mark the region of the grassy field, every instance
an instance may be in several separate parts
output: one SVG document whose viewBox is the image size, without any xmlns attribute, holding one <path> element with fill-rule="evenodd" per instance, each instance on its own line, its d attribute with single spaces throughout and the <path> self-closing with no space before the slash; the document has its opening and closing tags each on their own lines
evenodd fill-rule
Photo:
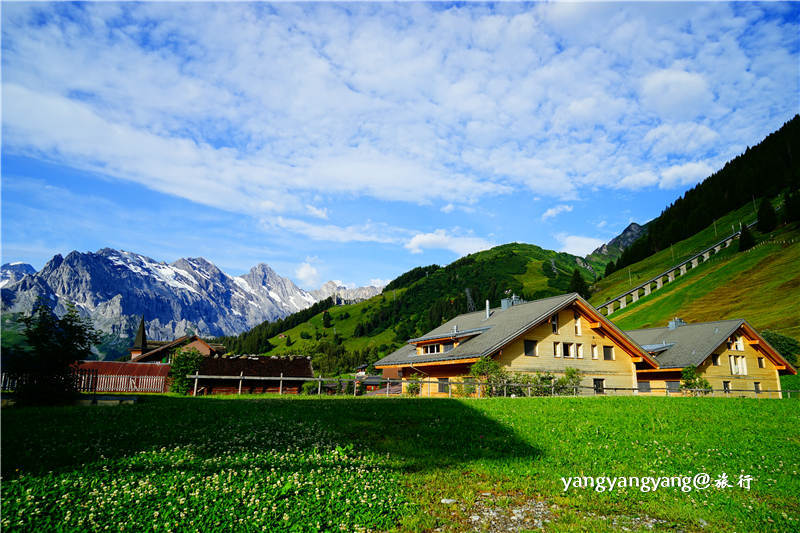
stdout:
<svg viewBox="0 0 800 533">
<path fill-rule="evenodd" d="M 463 400 L 431 399 L 331 398 L 207 399 L 148 397 L 136 405 L 112 407 L 9 408 L 2 415 L 3 531 L 166 530 L 306 531 L 315 530 L 486 531 L 490 524 L 512 530 L 581 531 L 648 530 L 665 531 L 796 531 L 800 526 L 800 414 L 797 401 L 697 398 L 552 398 Z M 684 492 L 675 486 L 645 493 L 635 488 L 602 491 L 574 488 L 565 491 L 562 476 L 691 476 L 707 472 L 713 480 L 726 473 L 734 486 Z M 739 474 L 752 475 L 750 491 L 736 485 Z"/>
</svg>

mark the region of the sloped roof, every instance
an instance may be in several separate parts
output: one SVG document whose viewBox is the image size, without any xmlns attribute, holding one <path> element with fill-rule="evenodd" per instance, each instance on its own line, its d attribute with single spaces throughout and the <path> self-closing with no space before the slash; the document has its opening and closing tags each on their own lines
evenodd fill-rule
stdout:
<svg viewBox="0 0 800 533">
<path fill-rule="evenodd" d="M 667 327 L 630 330 L 625 332 L 638 343 L 651 351 L 659 351 L 656 358 L 661 368 L 682 368 L 688 366 L 698 366 L 721 344 L 737 330 L 745 321 L 739 319 L 681 325 L 671 330 Z M 662 346 L 666 345 L 673 345 L 665 350 L 654 350 L 656 346 Z"/>
<path fill-rule="evenodd" d="M 155 347 L 151 350 L 134 357 L 130 360 L 133 362 L 144 362 L 151 359 L 161 359 L 167 355 L 172 349 L 195 341 L 199 341 L 206 345 L 210 351 L 218 353 L 224 351 L 225 347 L 218 344 L 211 344 L 196 335 L 181 337 L 172 341 L 166 342 Z M 149 344 L 153 344 L 152 341 L 148 341 Z"/>
<path fill-rule="evenodd" d="M 236 376 L 243 375 L 248 376 L 279 377 L 282 373 L 284 377 L 313 377 L 313 368 L 309 357 L 279 357 L 258 356 L 254 357 L 226 358 L 209 357 L 203 359 L 200 364 L 199 375 Z"/>
<path fill-rule="evenodd" d="M 597 315 L 597 319 L 624 338 L 625 334 L 599 313 L 576 293 L 557 296 L 514 305 L 506 309 L 496 308 L 490 310 L 490 315 L 488 320 L 484 311 L 459 315 L 417 339 L 413 339 L 409 342 L 427 339 L 459 338 L 465 331 L 474 336 L 460 342 L 458 346 L 448 352 L 416 355 L 415 346 L 408 344 L 404 346 L 375 363 L 376 367 L 381 366 L 452 361 L 482 357 L 493 354 L 509 342 L 534 326 L 543 322 L 555 313 L 578 301 L 582 302 L 584 307 Z M 647 353 L 635 346 L 642 356 L 647 358 Z M 484 330 L 476 335 L 474 330 Z M 458 327 L 455 333 L 453 327 Z"/>
<path fill-rule="evenodd" d="M 74 365 L 81 369 L 86 369 L 97 370 L 99 375 L 143 376 L 167 376 L 171 367 L 170 365 L 158 363 L 140 363 L 109 361 L 79 361 Z"/>
<path fill-rule="evenodd" d="M 785 371 L 795 375 L 796 371 L 744 318 L 701 323 L 685 324 L 671 330 L 667 327 L 632 330 L 626 331 L 627 334 L 651 353 L 658 352 L 655 356 L 660 368 L 683 368 L 687 366 L 698 366 L 724 342 L 740 328 L 744 328 L 748 335 L 755 337 L 771 357 L 786 367 Z"/>
</svg>

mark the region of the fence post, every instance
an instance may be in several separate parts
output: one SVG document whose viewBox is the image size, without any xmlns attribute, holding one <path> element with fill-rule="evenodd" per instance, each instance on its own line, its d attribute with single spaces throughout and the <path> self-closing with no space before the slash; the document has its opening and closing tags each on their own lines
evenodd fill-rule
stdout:
<svg viewBox="0 0 800 533">
<path fill-rule="evenodd" d="M 504 380 L 504 397 L 507 397 L 507 381 Z"/>
<path fill-rule="evenodd" d="M 354 397 L 358 396 L 357 395 L 357 380 L 355 379 L 353 380 L 354 390 Z"/>
<path fill-rule="evenodd" d="M 195 377 L 194 388 L 193 393 L 193 397 L 196 396 L 197 391 L 198 387 L 198 375 L 196 372 Z"/>
<path fill-rule="evenodd" d="M 283 383 L 283 374 L 281 371 L 280 375 L 279 384 L 279 395 L 282 395 Z"/>
<path fill-rule="evenodd" d="M 240 376 L 238 388 L 238 395 L 241 395 L 242 385 L 243 370 L 240 372 Z"/>
<path fill-rule="evenodd" d="M 451 398 L 452 398 L 452 383 L 451 383 L 448 378 L 448 397 Z"/>
<path fill-rule="evenodd" d="M 431 395 L 431 384 L 429 380 L 427 380 L 428 396 L 429 398 Z"/>
<path fill-rule="evenodd" d="M 391 378 L 387 378 L 386 393 L 387 398 L 390 394 Z"/>
<path fill-rule="evenodd" d="M 322 378 L 318 378 L 318 396 L 321 395 L 321 392 Z"/>
</svg>

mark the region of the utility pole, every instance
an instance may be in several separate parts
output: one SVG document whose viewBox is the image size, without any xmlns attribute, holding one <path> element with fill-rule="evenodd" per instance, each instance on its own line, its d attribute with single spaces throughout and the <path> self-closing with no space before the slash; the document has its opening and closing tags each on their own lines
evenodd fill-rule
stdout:
<svg viewBox="0 0 800 533">
<path fill-rule="evenodd" d="M 754 214 L 757 214 L 756 204 L 755 199 L 753 194 L 752 196 L 753 206 L 754 210 Z"/>
<path fill-rule="evenodd" d="M 674 264 L 674 251 L 673 246 L 671 243 L 670 247 L 672 259 L 672 260 Z"/>
<path fill-rule="evenodd" d="M 629 280 L 629 289 L 632 285 L 632 283 L 631 272 L 630 267 L 628 268 Z"/>
<path fill-rule="evenodd" d="M 716 219 L 713 220 L 714 224 L 715 238 L 717 235 L 717 230 L 716 223 Z"/>
</svg>

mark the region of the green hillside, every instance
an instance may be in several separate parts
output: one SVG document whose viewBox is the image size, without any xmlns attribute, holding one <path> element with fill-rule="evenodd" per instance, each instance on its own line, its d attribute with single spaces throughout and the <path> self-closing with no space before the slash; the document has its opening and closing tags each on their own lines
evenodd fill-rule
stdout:
<svg viewBox="0 0 800 533">
<path fill-rule="evenodd" d="M 667 269 L 687 259 L 702 250 L 714 244 L 739 229 L 739 223 L 748 224 L 756 220 L 756 213 L 752 204 L 748 204 L 721 217 L 698 233 L 625 268 L 615 272 L 597 282 L 593 288 L 594 292 L 590 300 L 593 304 L 598 305 L 616 296 L 657 275 Z"/>
<path fill-rule="evenodd" d="M 231 351 L 241 353 L 244 346 L 250 352 L 270 354 L 308 354 L 315 357 L 315 368 L 327 373 L 342 371 L 362 363 L 371 362 L 401 345 L 407 339 L 423 333 L 457 315 L 469 311 L 469 297 L 477 310 L 483 308 L 487 298 L 495 308 L 506 294 L 516 293 L 526 299 L 535 299 L 567 292 L 573 270 L 577 267 L 588 281 L 595 277 L 588 268 L 578 267 L 578 258 L 569 254 L 546 250 L 534 245 L 511 243 L 466 256 L 444 267 L 434 265 L 410 271 L 388 285 L 383 294 L 361 303 L 334 307 L 316 314 L 298 325 L 284 330 L 254 346 L 252 340 L 253 333 L 247 332 L 237 337 L 220 339 Z"/>
<path fill-rule="evenodd" d="M 770 330 L 800 341 L 800 225 L 796 221 L 767 234 L 755 233 L 757 246 L 739 253 L 737 243 L 713 256 L 709 262 L 701 264 L 662 288 L 613 313 L 610 318 L 622 329 L 663 326 L 673 317 L 679 317 L 689 322 L 695 322 L 737 318 L 745 318 L 759 330 Z M 668 250 L 631 266 L 631 276 L 634 285 L 655 275 L 673 263 Z M 624 272 L 618 272 L 597 284 L 601 289 L 590 301 L 596 305 L 629 288 L 627 267 Z M 682 250 L 703 248 L 704 236 L 699 234 L 676 245 Z M 681 258 L 676 250 L 676 261 Z"/>
</svg>

